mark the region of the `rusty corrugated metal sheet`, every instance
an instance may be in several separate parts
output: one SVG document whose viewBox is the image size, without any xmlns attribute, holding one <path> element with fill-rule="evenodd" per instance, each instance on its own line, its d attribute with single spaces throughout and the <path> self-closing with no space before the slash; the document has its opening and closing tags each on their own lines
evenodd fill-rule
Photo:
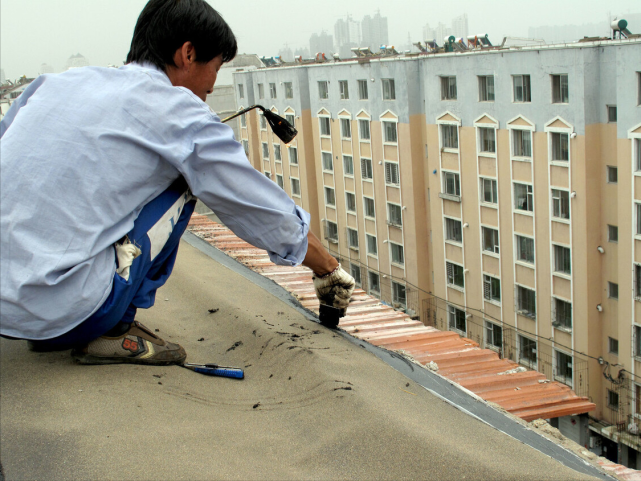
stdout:
<svg viewBox="0 0 641 481">
<path fill-rule="evenodd" d="M 596 406 L 586 398 L 577 396 L 566 384 L 548 381 L 544 375 L 536 371 L 530 371 L 509 373 L 520 365 L 507 359 L 500 359 L 497 353 L 488 349 L 481 349 L 477 343 L 452 332 L 443 332 L 412 319 L 406 314 L 381 303 L 378 299 L 356 289 L 346 316 L 341 320 L 339 327 L 356 337 L 387 349 L 406 352 L 422 365 L 434 362 L 438 365 L 438 373 L 489 401 L 496 403 L 509 412 L 527 421 L 584 413 L 594 410 Z M 238 238 L 227 228 L 201 215 L 193 214 L 189 230 L 232 257 L 259 273 L 273 280 L 293 294 L 305 308 L 318 312 L 319 303 L 316 297 L 309 268 L 300 267 L 275 266 L 269 259 L 265 251 L 254 247 Z"/>
</svg>

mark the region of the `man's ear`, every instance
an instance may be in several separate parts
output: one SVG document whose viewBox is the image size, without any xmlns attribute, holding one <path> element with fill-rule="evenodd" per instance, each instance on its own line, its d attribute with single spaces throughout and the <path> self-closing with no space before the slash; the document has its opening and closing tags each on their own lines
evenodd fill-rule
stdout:
<svg viewBox="0 0 641 481">
<path fill-rule="evenodd" d="M 177 49 L 174 55 L 174 62 L 177 68 L 181 70 L 189 70 L 191 64 L 195 62 L 196 58 L 196 54 L 195 49 L 193 45 L 190 41 L 186 41 L 179 49 Z"/>
</svg>

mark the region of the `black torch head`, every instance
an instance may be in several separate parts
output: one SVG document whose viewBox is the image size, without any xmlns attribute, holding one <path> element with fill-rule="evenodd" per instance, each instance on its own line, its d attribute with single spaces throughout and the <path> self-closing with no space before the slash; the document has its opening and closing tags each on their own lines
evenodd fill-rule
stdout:
<svg viewBox="0 0 641 481">
<path fill-rule="evenodd" d="M 277 136 L 286 144 L 290 143 L 294 139 L 298 132 L 287 120 L 267 109 L 263 109 L 263 113 L 266 119 L 269 123 L 272 129 L 273 133 Z"/>
</svg>

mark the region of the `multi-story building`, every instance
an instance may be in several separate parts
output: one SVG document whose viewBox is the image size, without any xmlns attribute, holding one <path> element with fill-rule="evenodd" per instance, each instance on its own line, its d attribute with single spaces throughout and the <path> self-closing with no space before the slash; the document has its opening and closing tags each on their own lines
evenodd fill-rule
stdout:
<svg viewBox="0 0 641 481">
<path fill-rule="evenodd" d="M 360 47 L 361 37 L 361 26 L 360 22 L 353 20 L 350 14 L 345 19 L 340 18 L 335 22 L 334 30 L 335 52 L 339 53 L 342 58 L 347 58 L 351 57 L 351 48 Z"/>
<path fill-rule="evenodd" d="M 330 35 L 324 31 L 319 34 L 313 33 L 310 38 L 310 50 L 308 55 L 303 57 L 314 56 L 319 53 L 324 53 L 329 54 L 335 51 L 334 48 L 334 37 Z"/>
<path fill-rule="evenodd" d="M 363 19 L 361 23 L 362 38 L 360 47 L 369 47 L 374 52 L 380 49 L 381 45 L 386 45 L 389 43 L 388 30 L 388 22 L 387 17 L 382 17 L 379 10 L 374 16 L 366 15 Z"/>
<path fill-rule="evenodd" d="M 636 467 L 641 411 L 641 38 L 576 43 L 572 45 L 482 49 L 463 52 L 362 58 L 336 62 L 283 66 L 235 74 L 235 81 L 253 97 L 238 104 L 260 103 L 293 119 L 300 134 L 290 146 L 281 145 L 256 116 L 249 117 L 240 133 L 253 165 L 277 182 L 314 217 L 313 229 L 367 291 L 433 325 L 456 332 L 567 385 L 598 404 L 590 425 L 593 450 L 612 453 L 612 440 L 619 442 L 621 460 Z M 578 424 L 585 430 L 578 434 L 570 417 L 558 419 L 559 426 L 587 443 L 587 419 Z M 292 163 L 289 148 L 297 148 L 296 161 Z"/>
</svg>

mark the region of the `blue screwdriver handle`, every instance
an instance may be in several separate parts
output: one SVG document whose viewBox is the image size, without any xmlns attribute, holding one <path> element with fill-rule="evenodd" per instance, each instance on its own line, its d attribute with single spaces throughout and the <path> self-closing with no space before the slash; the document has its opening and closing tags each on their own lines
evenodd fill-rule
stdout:
<svg viewBox="0 0 641 481">
<path fill-rule="evenodd" d="M 225 377 L 229 378 L 242 379 L 244 378 L 244 373 L 242 369 L 232 368 L 220 368 L 198 367 L 194 367 L 192 368 L 195 372 L 200 373 L 207 375 Z"/>
</svg>

